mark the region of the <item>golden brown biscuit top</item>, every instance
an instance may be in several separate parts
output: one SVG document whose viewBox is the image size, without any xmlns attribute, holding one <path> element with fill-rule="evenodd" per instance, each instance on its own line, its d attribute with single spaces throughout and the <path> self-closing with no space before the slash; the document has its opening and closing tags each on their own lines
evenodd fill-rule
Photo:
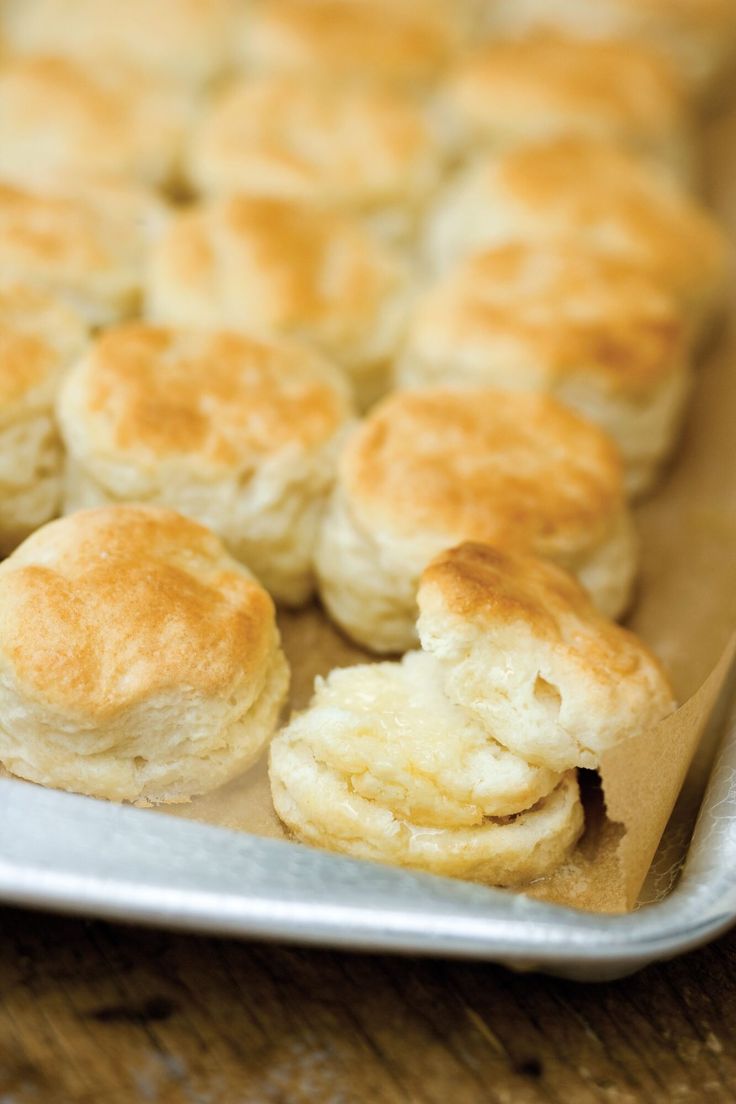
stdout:
<svg viewBox="0 0 736 1104">
<path fill-rule="evenodd" d="M 436 182 L 436 150 L 429 126 L 414 101 L 396 90 L 371 86 L 337 85 L 290 76 L 244 78 L 227 89 L 205 118 L 192 148 L 192 174 L 206 191 L 280 196 L 313 200 L 324 205 L 368 205 L 405 196 L 422 195 Z"/>
<path fill-rule="evenodd" d="M 79 512 L 40 528 L 0 565 L 0 667 L 9 670 L 30 697 L 81 717 L 107 717 L 150 696 L 194 692 L 215 696 L 245 682 L 261 679 L 276 642 L 273 602 L 260 585 L 225 553 L 220 541 L 203 527 L 170 511 L 151 507 L 117 506 Z"/>
<path fill-rule="evenodd" d="M 250 64 L 264 71 L 303 71 L 342 77 L 366 77 L 408 84 L 425 82 L 433 78 L 448 62 L 458 45 L 458 21 L 452 18 L 451 10 L 444 10 L 438 5 L 375 4 L 366 0 L 259 0 L 252 5 L 245 29 L 244 51 Z"/>
<path fill-rule="evenodd" d="M 418 603 L 422 614 L 448 613 L 486 632 L 517 623 L 539 639 L 575 652 L 599 681 L 613 682 L 620 678 L 630 678 L 643 668 L 654 671 L 667 687 L 667 676 L 657 658 L 637 636 L 599 613 L 584 588 L 562 568 L 534 556 L 508 552 L 484 544 L 467 542 L 436 557 L 422 575 L 418 591 Z"/>
<path fill-rule="evenodd" d="M 584 34 L 598 34 L 616 30 L 628 34 L 642 32 L 642 37 L 664 43 L 668 37 L 687 32 L 697 37 L 708 36 L 719 32 L 726 33 L 736 25 L 736 10 L 731 0 L 598 0 L 594 5 L 588 0 L 565 0 L 561 3 L 551 3 L 547 0 L 536 0 L 530 5 L 513 0 L 508 0 L 502 19 L 503 25 L 517 30 L 521 27 L 527 32 L 532 28 L 543 28 L 564 26 Z M 518 5 L 518 13 L 513 10 Z"/>
<path fill-rule="evenodd" d="M 226 332 L 187 332 L 135 323 L 105 331 L 73 374 L 74 391 L 81 396 L 78 415 L 85 423 L 85 430 L 106 452 L 111 449 L 127 454 L 162 458 L 186 455 L 211 466 L 230 468 L 252 463 L 291 446 L 309 449 L 325 443 L 349 415 L 349 401 L 339 373 L 308 348 Z"/>
<path fill-rule="evenodd" d="M 80 319 L 66 306 L 52 297 L 28 287 L 15 285 L 10 287 L 0 287 L 0 406 L 5 407 L 27 397 L 46 383 L 54 381 L 83 351 L 86 341 L 86 330 Z M 51 394 L 44 397 L 50 404 Z"/>
<path fill-rule="evenodd" d="M 575 127 L 596 124 L 642 139 L 664 137 L 680 128 L 686 111 L 684 90 L 674 70 L 658 52 L 640 43 L 624 39 L 593 41 L 540 32 L 518 40 L 496 41 L 482 47 L 459 64 L 451 79 L 448 90 L 451 102 L 470 122 L 501 129 L 527 124 L 538 132 L 563 122 Z"/>
<path fill-rule="evenodd" d="M 695 26 L 720 27 L 734 22 L 734 9 L 731 0 L 609 0 L 608 7 L 620 9 L 624 13 L 629 9 L 637 15 L 646 17 L 661 16 L 671 22 L 685 21 Z"/>
<path fill-rule="evenodd" d="M 237 0 L 118 0 L 6 0 L 0 24 L 13 51 L 24 53 L 49 53 L 79 59 L 98 72 L 112 60 L 129 62 L 167 76 L 204 79 L 217 69 L 224 59 L 239 11 Z"/>
<path fill-rule="evenodd" d="M 514 353 L 521 349 L 549 382 L 582 372 L 599 377 L 608 389 L 635 396 L 648 394 L 681 364 L 687 348 L 687 335 L 677 303 L 646 270 L 623 259 L 595 253 L 572 241 L 543 245 L 515 243 L 477 254 L 462 262 L 418 303 L 408 334 L 408 353 L 426 351 L 435 359 L 461 357 L 464 353 L 506 359 L 512 373 Z"/>
<path fill-rule="evenodd" d="M 624 503 L 621 463 L 616 447 L 601 430 L 566 409 L 548 396 L 477 389 L 463 391 L 437 390 L 398 393 L 379 403 L 351 437 L 341 458 L 340 477 L 350 508 L 374 530 L 386 528 L 410 538 L 423 530 L 452 539 L 481 540 L 522 547 L 594 544 L 604 539 Z"/>
<path fill-rule="evenodd" d="M 47 194 L 0 184 L 0 271 L 3 280 L 10 279 L 39 286 L 76 286 L 82 277 L 92 285 L 106 278 L 111 271 L 121 272 L 131 266 L 140 267 L 147 237 L 163 216 L 163 208 L 147 190 L 107 184 L 78 186 L 73 193 Z"/>
<path fill-rule="evenodd" d="M 546 238 L 559 234 L 582 234 L 587 243 L 606 252 L 632 255 L 677 292 L 695 283 L 720 277 L 724 263 L 725 249 L 723 234 L 711 216 L 693 200 L 648 166 L 612 145 L 579 139 L 562 138 L 549 142 L 537 143 L 514 150 L 497 163 L 499 185 L 511 202 L 537 225 L 543 226 Z"/>
<path fill-rule="evenodd" d="M 153 164 L 157 169 L 164 150 L 180 140 L 189 110 L 185 101 L 139 70 L 112 63 L 94 73 L 83 64 L 54 56 L 32 56 L 9 61 L 0 71 L 0 164 L 5 179 L 43 184 L 46 172 L 140 176 Z"/>
<path fill-rule="evenodd" d="M 238 196 L 182 212 L 172 223 L 160 247 L 159 257 L 173 286 L 167 292 L 172 295 L 178 287 L 184 296 L 192 289 L 211 300 L 233 319 L 239 316 L 266 326 L 275 326 L 284 332 L 306 329 L 328 330 L 337 341 L 371 325 L 386 300 L 403 283 L 404 267 L 397 253 L 371 236 L 361 224 L 337 213 L 278 199 Z"/>
</svg>

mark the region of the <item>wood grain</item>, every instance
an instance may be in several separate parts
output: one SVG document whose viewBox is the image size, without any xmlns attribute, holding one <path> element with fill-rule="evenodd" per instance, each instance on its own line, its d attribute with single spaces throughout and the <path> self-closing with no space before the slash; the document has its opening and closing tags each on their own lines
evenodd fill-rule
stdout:
<svg viewBox="0 0 736 1104">
<path fill-rule="evenodd" d="M 491 965 L 335 954 L 128 929 L 3 909 L 0 948 L 0 1104 L 113 1104 L 142 1101 L 157 1104 L 496 1104 L 623 1104 L 736 1100 L 736 933 L 701 951 L 617 983 L 585 986 L 532 975 L 516 975 Z"/>
</svg>

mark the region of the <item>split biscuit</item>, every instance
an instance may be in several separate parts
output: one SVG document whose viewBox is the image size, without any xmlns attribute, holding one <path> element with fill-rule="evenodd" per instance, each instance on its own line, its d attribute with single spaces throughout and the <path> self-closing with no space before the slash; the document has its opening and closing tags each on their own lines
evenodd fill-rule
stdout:
<svg viewBox="0 0 736 1104">
<path fill-rule="evenodd" d="M 312 703 L 280 732 L 271 745 L 269 772 L 274 808 L 289 830 L 303 842 L 356 856 L 449 876 L 505 885 L 528 881 L 549 873 L 566 857 L 582 831 L 583 818 L 575 772 L 561 775 L 532 767 L 500 746 L 476 719 L 446 698 L 437 682 L 438 668 L 430 656 L 412 652 L 400 663 L 380 663 L 333 671 L 325 681 L 319 680 Z"/>
<path fill-rule="evenodd" d="M 531 764 L 560 772 L 576 766 L 597 769 L 605 752 L 626 738 L 647 733 L 677 707 L 664 669 L 648 648 L 632 633 L 602 616 L 577 581 L 555 565 L 529 556 L 505 553 L 485 545 L 468 543 L 439 555 L 423 574 L 418 592 L 418 631 L 423 649 L 440 664 L 445 694 L 491 732 L 499 743 Z"/>
</svg>

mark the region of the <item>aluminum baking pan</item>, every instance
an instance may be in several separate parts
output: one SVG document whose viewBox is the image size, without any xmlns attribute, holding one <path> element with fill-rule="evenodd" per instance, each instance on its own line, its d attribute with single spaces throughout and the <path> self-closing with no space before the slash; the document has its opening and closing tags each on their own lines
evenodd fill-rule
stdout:
<svg viewBox="0 0 736 1104">
<path fill-rule="evenodd" d="M 127 807 L 48 790 L 15 780 L 0 779 L 0 900 L 19 905 L 191 931 L 369 951 L 475 958 L 590 981 L 623 976 L 652 962 L 679 954 L 713 938 L 736 921 L 736 713 L 723 710 L 728 718 L 676 888 L 663 900 L 623 916 L 601 916 L 546 904 L 513 893 L 345 858 L 295 844 L 262 838 Z"/>
</svg>

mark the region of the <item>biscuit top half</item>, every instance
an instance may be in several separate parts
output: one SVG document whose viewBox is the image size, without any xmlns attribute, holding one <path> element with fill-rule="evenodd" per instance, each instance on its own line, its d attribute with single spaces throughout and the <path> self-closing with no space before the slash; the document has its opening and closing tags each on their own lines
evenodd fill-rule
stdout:
<svg viewBox="0 0 736 1104">
<path fill-rule="evenodd" d="M 621 460 L 614 444 L 603 432 L 545 395 L 478 389 L 459 391 L 437 389 L 394 394 L 379 404 L 349 439 L 340 461 L 340 482 L 351 510 L 374 531 L 386 530 L 409 539 L 422 530 L 453 540 L 464 538 L 573 554 L 605 540 L 624 506 Z"/>
<path fill-rule="evenodd" d="M 555 28 L 588 38 L 615 35 L 622 35 L 647 42 L 677 62 L 681 72 L 693 89 L 706 85 L 733 44 L 736 36 L 736 8 L 730 0 L 597 0 L 594 4 L 586 0 L 497 0 L 490 15 L 494 29 L 504 34 L 528 33 L 533 30 Z"/>
<path fill-rule="evenodd" d="M 5 0 L 0 21 L 4 36 L 14 52 L 25 54 L 51 53 L 81 61 L 93 70 L 103 69 L 111 60 L 124 61 L 165 77 L 199 84 L 216 74 L 225 64 L 230 53 L 234 22 L 242 11 L 239 0 L 154 0 L 75 0 Z"/>
<path fill-rule="evenodd" d="M 671 291 L 681 297 L 708 296 L 721 286 L 725 277 L 726 245 L 723 233 L 709 213 L 652 166 L 610 144 L 577 138 L 560 138 L 552 141 L 527 144 L 499 157 L 482 157 L 465 177 L 458 195 L 458 217 L 466 217 L 468 237 L 473 241 L 473 216 L 485 212 L 492 218 L 493 244 L 516 239 L 547 241 L 572 237 L 606 254 L 626 257 L 644 266 Z"/>
<path fill-rule="evenodd" d="M 256 696 L 277 641 L 272 600 L 250 574 L 227 555 L 218 539 L 203 527 L 172 512 L 151 507 L 117 506 L 79 512 L 40 528 L 0 565 L 0 668 L 32 700 L 69 715 L 96 720 L 107 718 L 152 696 L 192 692 L 212 697 L 252 682 Z"/>
<path fill-rule="evenodd" d="M 22 183 L 43 184 L 50 173 L 86 176 L 107 175 L 156 184 L 170 176 L 193 111 L 187 100 L 146 73 L 114 61 L 99 71 L 91 71 L 83 64 L 53 56 L 40 55 L 8 61 L 0 72 L 0 169 L 5 179 Z"/>
<path fill-rule="evenodd" d="M 581 231 L 589 242 L 607 252 L 629 254 L 640 260 L 657 276 L 676 287 L 691 282 L 707 282 L 720 275 L 724 260 L 725 244 L 722 232 L 710 214 L 653 169 L 612 146 L 572 139 L 562 139 L 532 146 L 511 153 L 500 165 L 499 184 L 512 201 L 536 223 L 546 223 L 553 235 L 556 224 L 562 231 Z"/>
<path fill-rule="evenodd" d="M 452 699 L 482 717 L 499 742 L 532 761 L 559 770 L 578 765 L 597 769 L 605 752 L 632 735 L 645 738 L 677 705 L 666 673 L 650 649 L 635 635 L 598 613 L 583 588 L 560 568 L 529 556 L 510 555 L 482 544 L 464 544 L 438 556 L 423 573 L 418 592 L 418 630 L 423 648 L 436 658 L 444 674 L 446 691 Z"/>
<path fill-rule="evenodd" d="M 448 82 L 447 99 L 472 130 L 502 135 L 507 131 L 518 131 L 521 136 L 543 136 L 560 128 L 604 138 L 612 133 L 644 143 L 670 136 L 680 129 L 687 114 L 684 90 L 674 70 L 660 54 L 644 44 L 625 39 L 593 41 L 540 32 L 518 40 L 500 40 L 487 44 L 461 61 Z"/>
<path fill-rule="evenodd" d="M 497 365 L 512 377 L 515 364 L 531 365 L 541 384 L 555 382 L 578 372 L 597 377 L 608 391 L 634 397 L 649 395 L 681 364 L 687 349 L 687 334 L 677 302 L 646 269 L 621 259 L 586 249 L 575 241 L 546 244 L 514 243 L 480 253 L 462 261 L 418 301 L 409 327 L 405 354 L 447 364 L 472 358 L 480 364 Z"/>
<path fill-rule="evenodd" d="M 58 291 L 70 299 L 112 295 L 111 284 L 127 291 L 140 286 L 144 258 L 149 240 L 155 235 L 164 218 L 164 209 L 147 190 L 109 184 L 75 188 L 75 194 L 64 190 L 51 194 L 0 184 L 0 270 L 3 282 L 29 283 L 35 287 Z"/>
<path fill-rule="evenodd" d="M 349 415 L 349 397 L 339 372 L 310 349 L 288 343 L 258 340 L 227 332 L 182 331 L 135 322 L 105 331 L 67 378 L 60 399 L 60 415 L 65 437 L 82 451 L 144 464 L 185 457 L 200 467 L 233 472 L 291 447 L 296 450 L 316 448 L 328 441 Z"/>
<path fill-rule="evenodd" d="M 466 623 L 480 634 L 514 626 L 520 626 L 538 641 L 575 652 L 602 679 L 613 682 L 622 677 L 629 677 L 644 665 L 654 667 L 666 682 L 663 669 L 654 655 L 637 636 L 600 613 L 581 584 L 561 567 L 533 556 L 510 552 L 479 543 L 468 542 L 438 555 L 423 573 L 418 592 L 418 603 L 427 637 L 440 625 Z"/>
<path fill-rule="evenodd" d="M 49 295 L 22 285 L 0 287 L 0 425 L 4 414 L 21 402 L 27 414 L 51 405 L 54 386 L 64 371 L 82 355 L 87 339 L 87 330 L 79 317 L 66 305 Z"/>
<path fill-rule="evenodd" d="M 242 41 L 242 54 L 245 64 L 255 71 L 272 72 L 296 72 L 393 82 L 406 85 L 427 83 L 441 72 L 459 46 L 461 22 L 450 5 L 431 4 L 376 3 L 364 0 L 257 0 L 251 6 Z"/>
<path fill-rule="evenodd" d="M 338 213 L 291 201 L 259 197 L 238 196 L 210 202 L 175 216 L 153 256 L 150 304 L 152 316 L 163 321 L 183 321 L 185 317 L 208 319 L 234 328 L 273 327 L 284 333 L 313 332 L 331 346 L 363 336 L 389 298 L 403 290 L 407 268 L 397 251 L 376 239 L 358 222 Z"/>
<path fill-rule="evenodd" d="M 224 91 L 203 121 L 191 145 L 190 170 L 195 184 L 208 194 L 241 193 L 307 199 L 326 206 L 363 208 L 400 199 L 411 202 L 425 196 L 438 180 L 438 159 L 430 128 L 415 101 L 396 90 L 378 86 L 340 85 L 288 75 L 243 78 Z"/>
</svg>

